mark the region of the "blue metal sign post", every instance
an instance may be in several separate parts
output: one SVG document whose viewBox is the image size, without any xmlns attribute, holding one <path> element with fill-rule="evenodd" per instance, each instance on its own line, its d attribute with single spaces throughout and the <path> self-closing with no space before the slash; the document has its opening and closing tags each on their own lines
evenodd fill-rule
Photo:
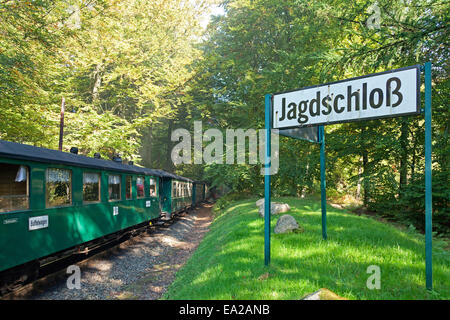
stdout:
<svg viewBox="0 0 450 320">
<path fill-rule="evenodd" d="M 431 101 L 431 90 L 432 86 L 431 79 L 431 61 L 424 64 L 425 78 L 425 237 L 426 269 L 426 287 L 428 290 L 432 290 L 432 161 L 431 157 L 432 139 L 432 129 L 431 124 L 432 120 Z"/>
<path fill-rule="evenodd" d="M 326 189 L 325 166 L 325 135 L 324 126 L 319 126 L 320 152 L 320 168 L 321 190 L 321 200 L 322 222 L 322 236 L 324 240 L 327 240 L 327 228 L 326 205 Z"/>
<path fill-rule="evenodd" d="M 271 148 L 271 111 L 272 95 L 268 93 L 265 97 L 265 127 L 266 131 L 265 148 L 265 177 L 264 181 L 265 195 L 264 207 L 265 206 L 264 212 L 265 226 L 265 266 L 269 265 L 270 261 L 270 236 L 271 204 L 270 182 Z"/>
<path fill-rule="evenodd" d="M 270 228 L 271 216 L 271 197 L 270 174 L 271 158 L 270 160 L 271 152 L 271 126 L 272 120 L 271 118 L 272 114 L 271 110 L 272 106 L 272 95 L 268 93 L 265 97 L 265 128 L 266 132 L 265 149 L 265 163 L 264 161 L 265 170 L 264 191 L 265 189 L 264 216 L 265 246 L 264 250 L 265 258 L 265 265 L 270 265 L 270 236 L 271 232 Z M 324 126 L 319 126 L 315 140 L 312 136 L 308 138 L 301 136 L 306 133 L 293 133 L 289 134 L 280 130 L 279 134 L 287 135 L 293 138 L 305 140 L 311 142 L 320 144 L 321 195 L 322 225 L 322 236 L 325 241 L 327 237 L 326 206 L 326 193 L 325 170 L 325 139 Z"/>
</svg>

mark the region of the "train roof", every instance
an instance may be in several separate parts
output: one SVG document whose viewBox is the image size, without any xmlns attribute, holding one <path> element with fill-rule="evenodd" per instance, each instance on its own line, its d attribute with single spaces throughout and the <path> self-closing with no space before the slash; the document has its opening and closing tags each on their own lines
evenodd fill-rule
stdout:
<svg viewBox="0 0 450 320">
<path fill-rule="evenodd" d="M 166 172 L 162 170 L 150 169 L 133 165 L 125 164 L 111 160 L 99 159 L 71 153 L 23 144 L 0 140 L 0 156 L 14 159 L 27 160 L 39 162 L 62 164 L 99 169 L 102 169 L 134 173 L 138 173 L 163 177 L 168 176 Z"/>
<path fill-rule="evenodd" d="M 154 170 L 158 172 L 162 175 L 159 175 L 163 177 L 168 177 L 174 179 L 188 182 L 192 182 L 194 181 L 188 178 L 177 175 L 160 169 L 156 169 Z"/>
</svg>

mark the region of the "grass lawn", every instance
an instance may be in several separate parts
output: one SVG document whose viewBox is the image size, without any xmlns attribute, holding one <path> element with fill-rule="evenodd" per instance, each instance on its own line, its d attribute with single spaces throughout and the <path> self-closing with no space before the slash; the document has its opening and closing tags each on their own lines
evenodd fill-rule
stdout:
<svg viewBox="0 0 450 320">
<path fill-rule="evenodd" d="M 271 263 L 269 267 L 264 267 L 264 221 L 258 214 L 254 199 L 235 202 L 218 213 L 209 231 L 196 251 L 186 264 L 177 274 L 176 279 L 165 294 L 164 299 L 298 299 L 321 288 L 326 288 L 345 298 L 352 299 L 450 299 L 450 253 L 443 249 L 443 242 L 434 241 L 433 256 L 433 279 L 434 291 L 430 293 L 425 289 L 425 255 L 424 236 L 411 231 L 400 229 L 364 216 L 359 216 L 328 206 L 328 241 L 323 241 L 321 237 L 320 201 L 290 198 L 273 199 L 288 203 L 291 207 L 290 213 L 304 229 L 304 233 L 274 234 L 273 230 L 279 215 L 272 217 Z M 366 269 L 371 265 L 378 265 L 381 271 L 381 289 L 368 290 L 366 283 L 369 276 Z"/>
</svg>

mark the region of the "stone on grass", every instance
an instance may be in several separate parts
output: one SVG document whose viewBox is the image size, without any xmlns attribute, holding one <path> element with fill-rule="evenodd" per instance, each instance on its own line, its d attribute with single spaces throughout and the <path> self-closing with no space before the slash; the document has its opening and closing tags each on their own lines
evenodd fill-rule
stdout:
<svg viewBox="0 0 450 320">
<path fill-rule="evenodd" d="M 347 298 L 341 297 L 339 296 L 333 292 L 325 288 L 323 288 L 302 298 L 302 300 L 348 300 Z"/>
<path fill-rule="evenodd" d="M 256 201 L 256 206 L 259 207 L 264 204 L 265 199 L 263 198 L 260 199 Z"/>
<path fill-rule="evenodd" d="M 290 215 L 285 214 L 279 218 L 274 229 L 274 233 L 278 234 L 283 233 L 285 233 L 293 231 L 303 231 L 303 230 L 298 224 L 294 217 Z"/>
<path fill-rule="evenodd" d="M 286 212 L 290 210 L 290 206 L 288 204 L 282 203 L 271 202 L 271 213 L 272 215 Z M 259 214 L 262 218 L 265 214 L 265 210 L 264 201 L 263 204 L 259 206 Z"/>
</svg>

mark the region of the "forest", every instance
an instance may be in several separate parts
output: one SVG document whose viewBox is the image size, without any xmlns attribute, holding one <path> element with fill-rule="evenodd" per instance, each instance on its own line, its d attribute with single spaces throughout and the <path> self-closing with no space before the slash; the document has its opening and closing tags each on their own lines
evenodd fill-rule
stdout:
<svg viewBox="0 0 450 320">
<path fill-rule="evenodd" d="M 226 186 L 235 197 L 263 194 L 264 187 L 261 164 L 211 164 L 173 165 L 171 153 L 175 143 L 170 135 L 177 127 L 194 131 L 194 121 L 202 121 L 203 129 L 264 129 L 264 95 L 428 62 L 432 62 L 433 230 L 441 236 L 450 236 L 448 139 L 449 129 L 449 67 L 450 3 L 444 0 L 356 0 L 351 2 L 338 0 L 41 0 L 0 0 L 0 139 L 54 149 L 58 149 L 62 100 L 65 106 L 63 152 L 78 146 L 80 154 L 91 156 L 97 152 L 107 159 L 119 153 L 122 158 L 146 167 L 163 169 L 208 182 L 212 186 Z M 424 114 L 412 116 L 331 125 L 325 126 L 327 165 L 327 194 L 329 201 L 350 204 L 420 230 L 424 229 Z M 273 195 L 302 197 L 320 193 L 319 145 L 280 136 L 280 171 L 272 177 Z M 224 13 L 211 16 L 207 27 L 203 23 L 218 6 Z"/>
</svg>

